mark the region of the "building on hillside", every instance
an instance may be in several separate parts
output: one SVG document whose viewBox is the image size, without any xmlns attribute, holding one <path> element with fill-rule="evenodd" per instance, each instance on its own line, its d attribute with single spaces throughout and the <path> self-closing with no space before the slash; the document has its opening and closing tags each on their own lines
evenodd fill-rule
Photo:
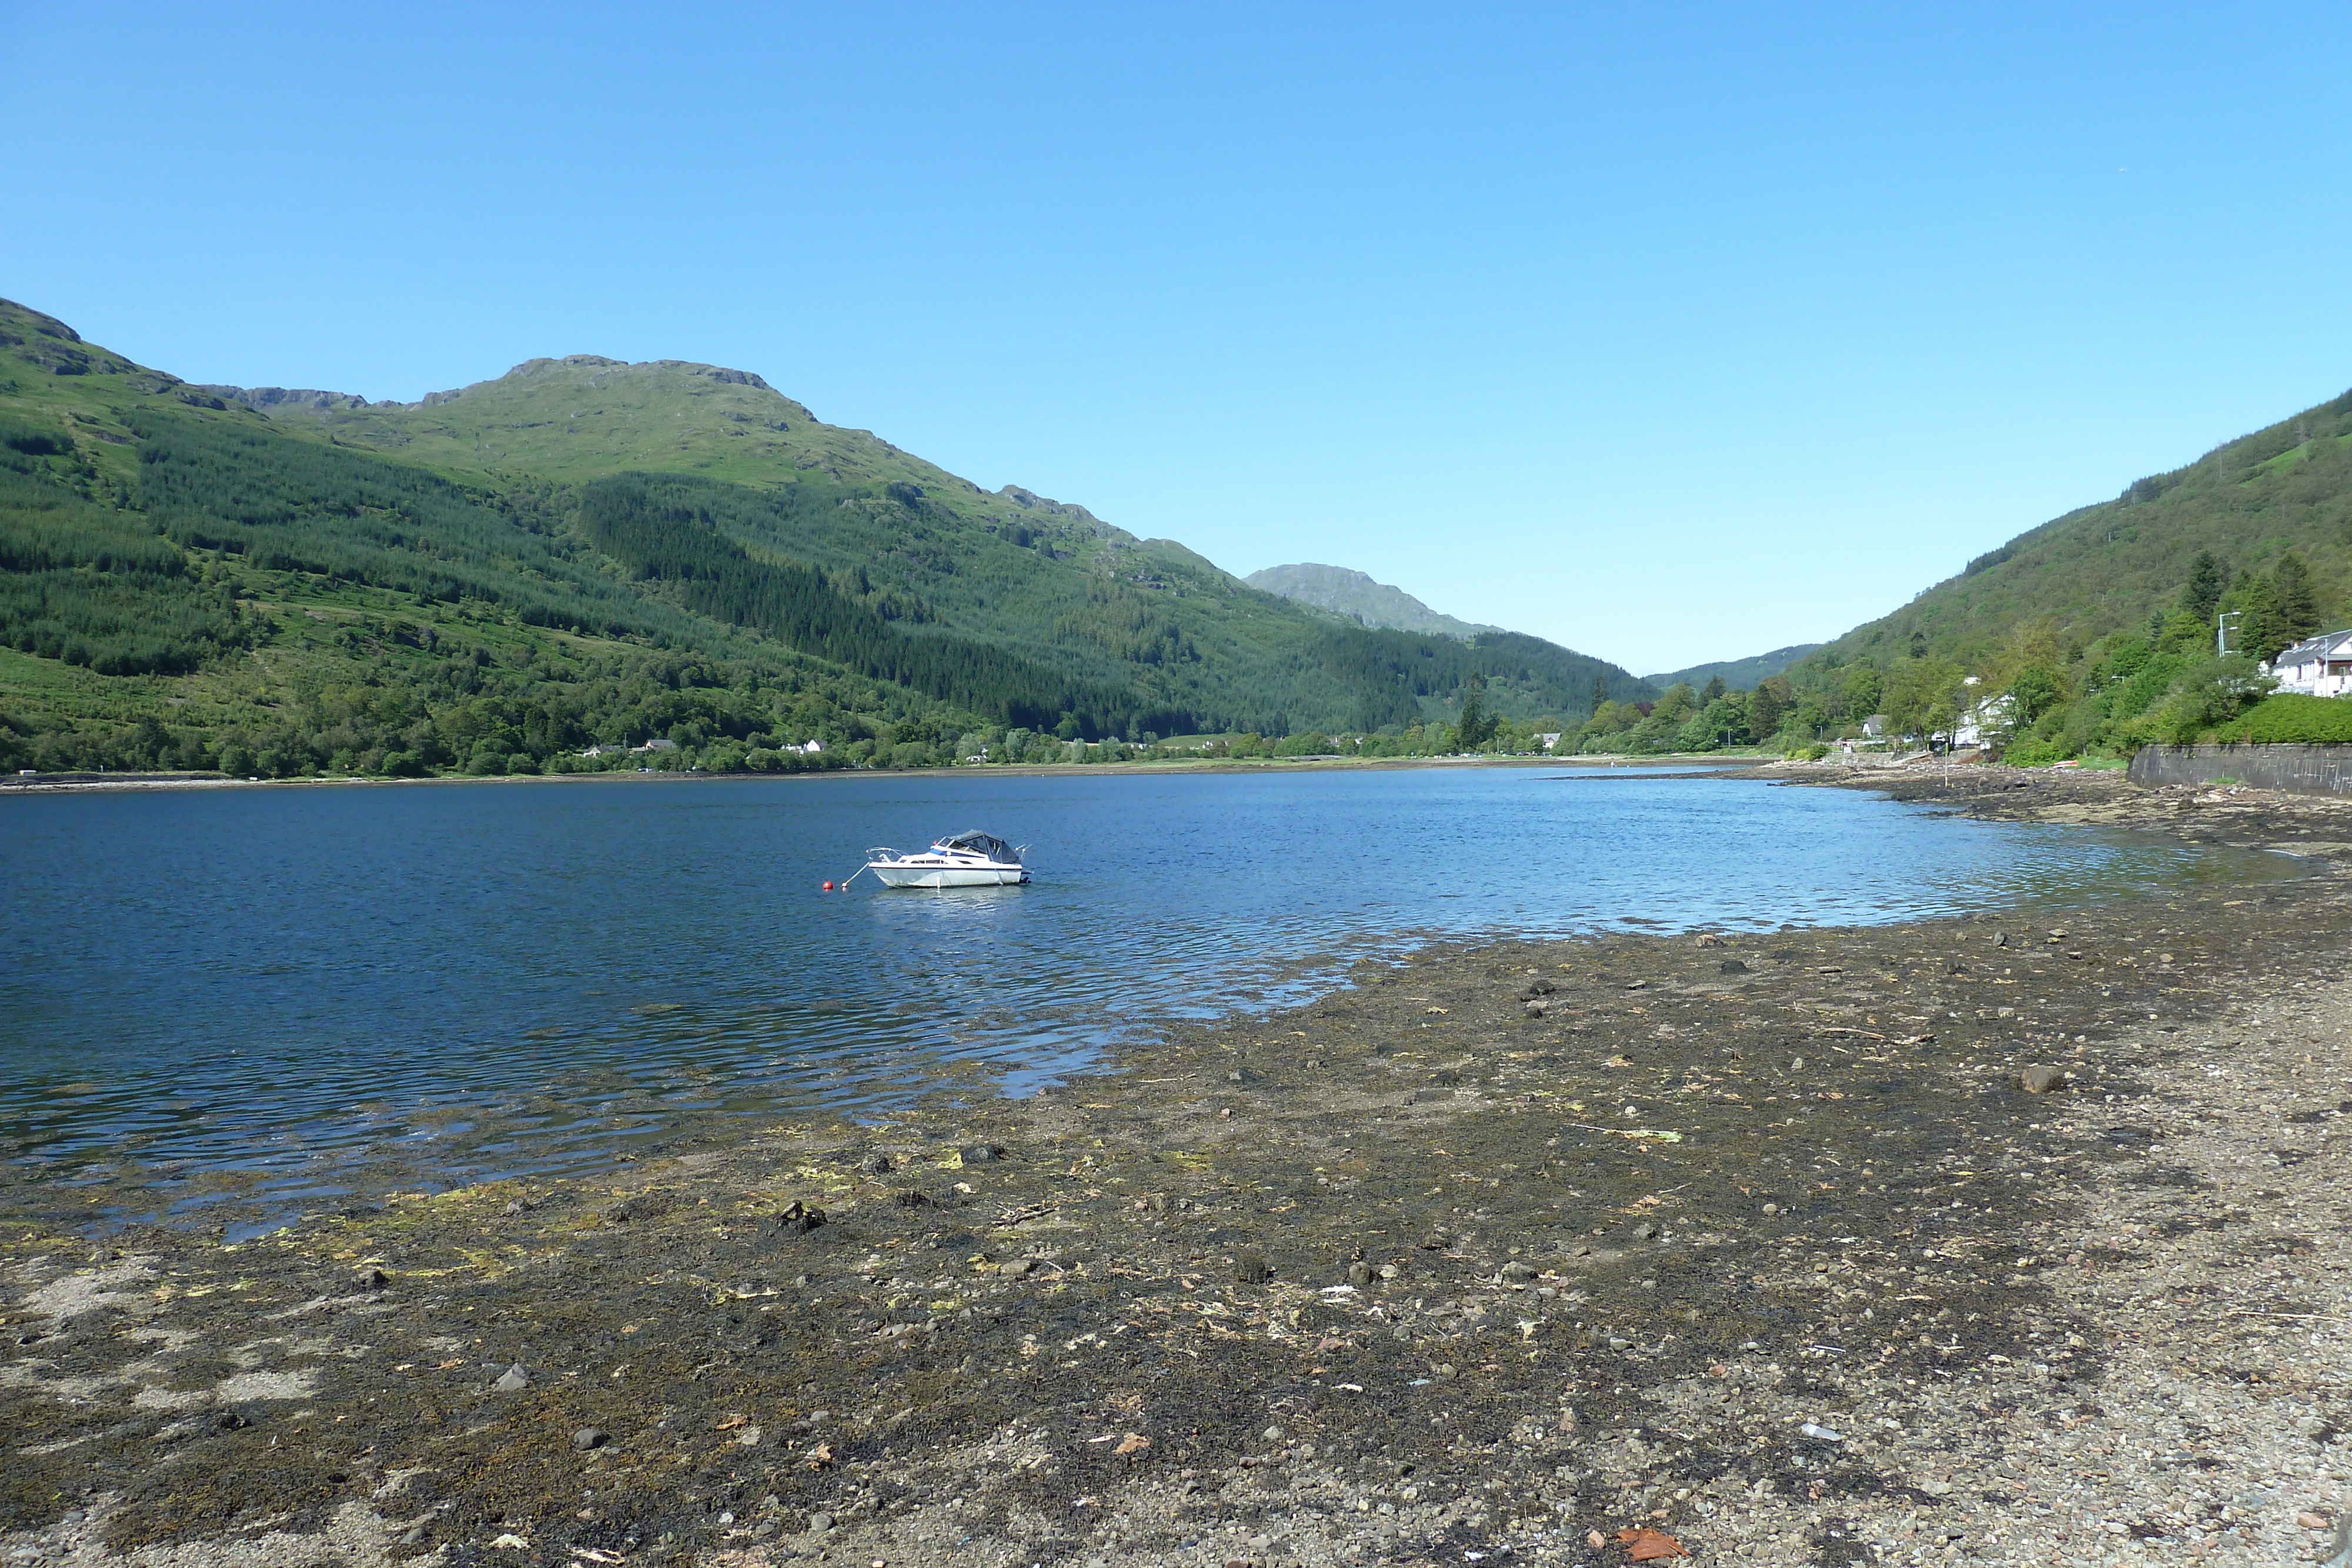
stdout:
<svg viewBox="0 0 2352 1568">
<path fill-rule="evenodd" d="M 2279 679 L 2278 690 L 2326 697 L 2352 695 L 2352 629 L 2328 632 L 2299 642 L 2281 651 L 2263 669 Z"/>
<path fill-rule="evenodd" d="M 812 755 L 822 753 L 824 748 L 822 740 L 813 738 L 797 746 L 787 746 L 783 749 Z"/>
<path fill-rule="evenodd" d="M 1954 750 L 1982 747 L 1990 737 L 2004 737 L 2012 727 L 2016 702 L 2007 693 L 1979 695 L 1980 677 L 1969 675 L 1964 683 L 1963 699 L 1968 705 L 1955 724 L 1950 741 Z"/>
<path fill-rule="evenodd" d="M 1870 739 L 1882 739 L 1885 737 L 1888 719 L 1885 714 L 1874 714 L 1865 717 L 1861 723 L 1864 737 Z"/>
<path fill-rule="evenodd" d="M 631 749 L 636 752 L 661 752 L 678 750 L 678 742 L 666 738 L 652 738 Z"/>
<path fill-rule="evenodd" d="M 578 753 L 583 758 L 594 758 L 610 755 L 618 755 L 625 753 L 629 748 L 618 743 L 600 743 Z"/>
<path fill-rule="evenodd" d="M 1542 749 L 1549 751 L 1554 748 L 1561 737 L 1561 732 L 1545 732 L 1537 735 L 1536 738 Z"/>
</svg>

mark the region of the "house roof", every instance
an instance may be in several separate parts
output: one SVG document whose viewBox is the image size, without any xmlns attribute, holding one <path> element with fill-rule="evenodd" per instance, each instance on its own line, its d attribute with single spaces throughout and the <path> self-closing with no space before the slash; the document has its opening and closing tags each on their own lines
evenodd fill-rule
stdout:
<svg viewBox="0 0 2352 1568">
<path fill-rule="evenodd" d="M 2288 646 L 2273 657 L 2273 666 L 2334 658 L 2352 657 L 2352 628 L 2320 634 Z"/>
</svg>

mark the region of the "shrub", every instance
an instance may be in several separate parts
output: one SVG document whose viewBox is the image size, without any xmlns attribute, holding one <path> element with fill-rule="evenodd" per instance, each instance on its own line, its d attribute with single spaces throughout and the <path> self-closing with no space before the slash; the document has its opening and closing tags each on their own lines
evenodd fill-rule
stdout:
<svg viewBox="0 0 2352 1568">
<path fill-rule="evenodd" d="M 2003 755 L 2002 760 L 2011 766 L 2021 768 L 2041 768 L 2050 766 L 2064 758 L 2066 752 L 2062 743 L 2053 740 L 2027 739 L 2009 747 Z"/>
<path fill-rule="evenodd" d="M 2290 692 L 2272 695 L 2219 730 L 2217 738 L 2272 744 L 2307 743 L 2352 743 L 2352 699 L 2316 697 Z"/>
<path fill-rule="evenodd" d="M 29 423 L 12 416 L 0 415 L 0 446 L 26 455 L 40 456 L 51 455 L 70 456 L 74 451 L 73 442 L 60 428 Z"/>
</svg>

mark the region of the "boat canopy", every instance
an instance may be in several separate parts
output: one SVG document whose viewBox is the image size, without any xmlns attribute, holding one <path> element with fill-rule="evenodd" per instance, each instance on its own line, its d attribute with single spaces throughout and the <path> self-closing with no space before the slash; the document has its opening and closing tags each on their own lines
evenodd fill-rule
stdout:
<svg viewBox="0 0 2352 1568">
<path fill-rule="evenodd" d="M 999 864 L 1020 864 L 1018 852 L 1001 839 L 977 831 L 969 831 L 940 841 L 938 847 L 982 855 Z"/>
</svg>

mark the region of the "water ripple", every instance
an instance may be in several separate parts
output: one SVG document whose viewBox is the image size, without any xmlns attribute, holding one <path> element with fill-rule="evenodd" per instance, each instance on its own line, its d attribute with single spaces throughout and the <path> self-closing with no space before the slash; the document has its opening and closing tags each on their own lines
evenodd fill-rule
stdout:
<svg viewBox="0 0 2352 1568">
<path fill-rule="evenodd" d="M 284 1194 L 341 1192 L 359 1168 L 410 1182 L 596 1167 L 694 1115 L 868 1115 L 946 1076 L 981 1071 L 1016 1089 L 1092 1061 L 1106 1044 L 1171 1024 L 1302 1000 L 1366 953 L 1396 955 L 1432 936 L 1866 923 L 2115 896 L 2192 880 L 2280 874 L 2277 861 L 2126 834 L 1969 822 L 1843 791 L 1612 775 L 1607 789 L 1512 768 L 1267 774 L 979 776 L 250 790 L 22 798 L 1 802 L 0 1150 L 61 1176 L 89 1162 L 141 1162 L 166 1186 L 211 1172 L 267 1172 Z M 1035 885 L 953 893 L 816 893 L 872 842 L 914 842 L 974 824 L 1031 845 Z"/>
</svg>

